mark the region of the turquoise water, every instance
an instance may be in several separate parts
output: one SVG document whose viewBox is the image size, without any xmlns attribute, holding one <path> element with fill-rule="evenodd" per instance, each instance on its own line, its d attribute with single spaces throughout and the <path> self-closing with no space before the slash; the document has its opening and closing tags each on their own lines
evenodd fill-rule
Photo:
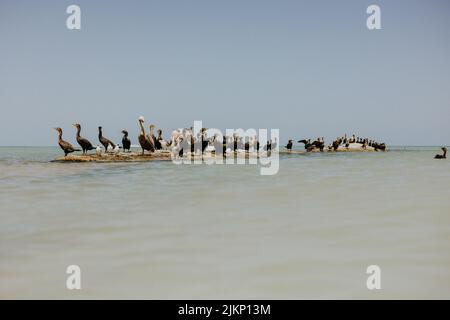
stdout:
<svg viewBox="0 0 450 320">
<path fill-rule="evenodd" d="M 433 160 L 439 147 L 396 147 L 385 153 L 359 153 L 280 155 L 280 172 L 273 176 L 260 176 L 258 166 L 240 165 L 176 165 L 169 162 L 135 163 L 53 163 L 48 161 L 61 154 L 57 147 L 0 147 L 0 298 L 147 298 L 151 299 L 250 298 L 450 298 L 450 160 Z M 66 267 L 75 264 L 82 269 L 82 290 L 66 290 Z M 374 264 L 381 267 L 381 290 L 366 289 L 366 267 Z"/>
</svg>

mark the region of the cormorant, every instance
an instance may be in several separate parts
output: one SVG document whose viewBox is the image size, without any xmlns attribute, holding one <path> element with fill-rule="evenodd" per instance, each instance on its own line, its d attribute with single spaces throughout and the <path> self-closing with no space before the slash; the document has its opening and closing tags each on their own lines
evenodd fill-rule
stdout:
<svg viewBox="0 0 450 320">
<path fill-rule="evenodd" d="M 103 138 L 102 132 L 102 128 L 100 125 L 98 128 L 99 131 L 98 136 L 100 142 L 104 147 L 106 152 L 108 151 L 108 147 L 110 144 L 113 150 L 116 146 L 113 142 L 108 139 L 104 137 Z"/>
<path fill-rule="evenodd" d="M 155 150 L 154 146 L 148 138 L 145 133 L 144 122 L 144 118 L 141 116 L 139 119 L 139 123 L 141 130 L 141 132 L 138 138 L 139 143 L 142 149 L 142 154 L 144 154 L 144 150 L 146 150 L 150 152 L 154 152 Z"/>
<path fill-rule="evenodd" d="M 128 150 L 129 153 L 131 146 L 131 142 L 129 138 L 128 137 L 128 132 L 126 130 L 122 130 L 122 134 L 124 135 L 122 139 L 122 144 L 124 152 L 125 152 Z"/>
<path fill-rule="evenodd" d="M 75 126 L 77 130 L 76 136 L 76 140 L 82 149 L 84 155 L 85 153 L 86 155 L 87 151 L 93 150 L 95 149 L 93 145 L 86 139 L 81 137 L 80 135 L 81 129 L 81 125 L 78 123 L 72 125 Z"/>
<path fill-rule="evenodd" d="M 287 150 L 291 151 L 293 146 L 293 140 L 291 139 L 289 139 L 287 144 L 286 147 Z"/>
<path fill-rule="evenodd" d="M 442 148 L 443 154 L 443 155 L 438 154 L 434 156 L 436 157 L 433 158 L 438 159 L 446 159 L 447 148 L 445 147 Z"/>
<path fill-rule="evenodd" d="M 155 149 L 157 150 L 161 150 L 162 149 L 162 145 L 160 140 L 162 140 L 162 136 L 161 135 L 162 133 L 161 129 L 158 129 L 157 131 L 158 137 L 155 137 L 153 133 L 153 130 L 151 133 L 154 138 Z"/>
<path fill-rule="evenodd" d="M 66 157 L 69 153 L 71 153 L 77 151 L 82 151 L 79 149 L 75 149 L 70 143 L 63 140 L 62 137 L 62 129 L 58 127 L 59 128 L 53 128 L 59 133 L 58 138 L 58 143 L 62 150 L 64 151 Z"/>
</svg>

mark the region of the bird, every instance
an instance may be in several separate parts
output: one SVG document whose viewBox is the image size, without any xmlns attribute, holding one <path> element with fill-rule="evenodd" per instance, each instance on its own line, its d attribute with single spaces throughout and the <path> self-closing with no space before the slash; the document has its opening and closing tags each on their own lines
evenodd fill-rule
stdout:
<svg viewBox="0 0 450 320">
<path fill-rule="evenodd" d="M 61 148 L 64 152 L 65 153 L 65 157 L 70 153 L 77 151 L 81 151 L 80 149 L 76 149 L 68 142 L 63 140 L 62 137 L 62 129 L 59 127 L 55 128 L 54 128 L 58 133 L 58 143 Z"/>
<path fill-rule="evenodd" d="M 293 140 L 291 139 L 289 139 L 287 144 L 286 147 L 287 150 L 291 151 L 293 146 Z"/>
<path fill-rule="evenodd" d="M 442 155 L 439 154 L 435 155 L 434 159 L 446 159 L 447 148 L 445 147 L 440 148 L 442 149 L 443 153 Z"/>
<path fill-rule="evenodd" d="M 122 132 L 124 135 L 122 139 L 122 144 L 124 152 L 128 151 L 126 150 L 130 151 L 131 146 L 131 142 L 129 138 L 128 137 L 128 132 L 126 130 L 122 130 Z"/>
<path fill-rule="evenodd" d="M 154 134 L 154 131 L 155 125 L 151 124 L 149 126 L 149 131 L 150 131 L 147 137 L 149 139 L 153 146 L 155 150 L 159 149 L 157 147 L 156 138 Z"/>
<path fill-rule="evenodd" d="M 100 146 L 97 146 L 96 149 L 96 154 L 100 156 L 102 154 L 102 150 Z"/>
<path fill-rule="evenodd" d="M 111 141 L 103 136 L 102 132 L 102 128 L 100 125 L 98 128 L 99 131 L 98 136 L 100 142 L 104 147 L 106 153 L 108 150 L 108 146 L 111 145 L 112 149 L 114 149 L 116 145 Z"/>
<path fill-rule="evenodd" d="M 83 154 L 86 154 L 88 150 L 89 151 L 95 149 L 91 142 L 86 139 L 81 137 L 80 135 L 81 129 L 81 125 L 78 123 L 76 123 L 72 125 L 75 127 L 76 127 L 77 131 L 76 135 L 76 139 L 81 148 L 82 148 Z"/>
<path fill-rule="evenodd" d="M 145 133 L 144 122 L 145 121 L 143 116 L 142 116 L 138 119 L 141 130 L 139 137 L 138 135 L 138 140 L 140 145 L 142 149 L 142 154 L 144 154 L 144 150 L 146 150 L 150 152 L 154 152 L 155 150 L 154 146 L 148 138 Z"/>
<path fill-rule="evenodd" d="M 169 150 L 170 146 L 171 147 L 173 140 L 172 140 L 169 142 L 165 141 L 162 136 L 162 131 L 163 130 L 159 129 L 157 131 L 158 136 L 157 137 L 157 141 L 161 147 L 162 150 Z"/>
<path fill-rule="evenodd" d="M 120 152 L 120 147 L 117 145 L 116 145 L 113 150 L 114 153 L 117 154 Z"/>
</svg>

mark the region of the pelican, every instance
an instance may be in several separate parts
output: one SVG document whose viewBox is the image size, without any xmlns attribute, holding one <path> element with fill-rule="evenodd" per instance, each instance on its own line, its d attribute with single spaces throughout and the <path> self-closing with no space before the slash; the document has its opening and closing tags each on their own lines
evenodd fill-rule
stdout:
<svg viewBox="0 0 450 320">
<path fill-rule="evenodd" d="M 154 152 L 155 150 L 154 145 L 148 138 L 145 133 L 144 122 L 145 121 L 143 116 L 139 117 L 139 123 L 141 130 L 139 137 L 138 135 L 138 140 L 140 145 L 142 149 L 142 154 L 144 154 L 144 150 L 146 150 L 150 152 Z"/>
</svg>

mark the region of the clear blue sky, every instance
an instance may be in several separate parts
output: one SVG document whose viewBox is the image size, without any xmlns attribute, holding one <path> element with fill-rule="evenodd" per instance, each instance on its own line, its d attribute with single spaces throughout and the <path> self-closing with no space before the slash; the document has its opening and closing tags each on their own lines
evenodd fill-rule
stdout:
<svg viewBox="0 0 450 320">
<path fill-rule="evenodd" d="M 346 132 L 375 138 L 389 144 L 428 145 L 450 145 L 450 0 L 407 0 L 385 1 L 346 0 L 272 1 L 257 0 L 129 1 L 36 1 L 0 0 L 0 145 L 56 145 L 56 132 L 50 128 L 61 125 L 66 139 L 73 142 L 75 130 L 70 124 L 79 121 L 83 126 L 83 135 L 97 144 L 97 125 L 103 125 L 106 137 L 119 141 L 121 128 L 128 128 L 135 144 L 138 130 L 137 119 L 140 115 L 163 129 L 166 136 L 173 127 L 191 127 L 193 120 L 203 120 L 205 127 L 230 128 L 280 128 L 281 139 L 325 136 L 328 140 Z M 66 7 L 71 4 L 80 5 L 82 12 L 82 31 L 71 31 L 66 28 Z M 382 30 L 370 31 L 366 28 L 366 7 L 377 3 L 382 9 Z"/>
</svg>

